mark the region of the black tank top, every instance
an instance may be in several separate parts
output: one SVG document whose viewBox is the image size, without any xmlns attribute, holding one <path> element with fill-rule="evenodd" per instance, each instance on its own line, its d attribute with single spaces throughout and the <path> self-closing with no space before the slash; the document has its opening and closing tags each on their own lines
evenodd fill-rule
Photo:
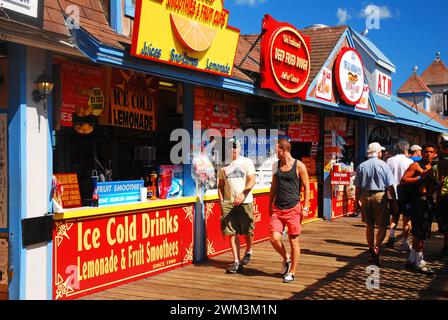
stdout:
<svg viewBox="0 0 448 320">
<path fill-rule="evenodd" d="M 299 203 L 300 199 L 300 180 L 297 174 L 297 160 L 295 160 L 291 170 L 283 173 L 280 169 L 280 160 L 278 163 L 277 174 L 277 193 L 276 198 L 274 203 L 279 209 L 284 210 L 290 209 L 294 207 Z"/>
</svg>

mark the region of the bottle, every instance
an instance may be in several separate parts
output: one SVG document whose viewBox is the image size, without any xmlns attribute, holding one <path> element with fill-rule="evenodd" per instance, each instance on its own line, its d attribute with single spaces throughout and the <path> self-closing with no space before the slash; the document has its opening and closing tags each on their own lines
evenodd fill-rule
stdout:
<svg viewBox="0 0 448 320">
<path fill-rule="evenodd" d="M 99 196 L 97 192 L 94 192 L 92 196 L 92 206 L 94 207 L 98 207 L 99 205 Z"/>
</svg>

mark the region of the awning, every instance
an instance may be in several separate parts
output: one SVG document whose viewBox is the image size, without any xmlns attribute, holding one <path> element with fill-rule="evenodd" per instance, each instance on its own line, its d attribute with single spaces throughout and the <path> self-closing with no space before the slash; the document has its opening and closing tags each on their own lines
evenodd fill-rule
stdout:
<svg viewBox="0 0 448 320">
<path fill-rule="evenodd" d="M 379 95 L 375 93 L 373 93 L 374 100 L 376 105 L 383 109 L 393 116 L 394 120 L 399 123 L 436 132 L 447 132 L 448 128 L 426 114 L 417 108 L 413 108 L 395 96 L 391 96 L 390 100 Z M 380 120 L 384 120 L 379 117 L 378 118 Z"/>
</svg>

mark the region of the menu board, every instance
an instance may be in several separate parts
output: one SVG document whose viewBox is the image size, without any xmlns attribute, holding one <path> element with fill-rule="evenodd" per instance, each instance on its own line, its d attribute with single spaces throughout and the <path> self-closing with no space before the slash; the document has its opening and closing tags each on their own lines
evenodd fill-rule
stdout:
<svg viewBox="0 0 448 320">
<path fill-rule="evenodd" d="M 288 135 L 291 139 L 292 142 L 312 142 L 319 143 L 319 116 L 316 114 L 304 112 L 303 117 L 303 123 L 299 124 L 292 124 L 288 126 Z"/>
<path fill-rule="evenodd" d="M 8 183 L 7 179 L 8 175 L 7 162 L 7 114 L 0 114 L 0 228 L 7 229 L 7 215 L 8 209 L 7 204 L 8 194 L 7 189 Z"/>
<path fill-rule="evenodd" d="M 73 126 L 73 114 L 79 117 L 86 117 L 91 115 L 98 116 L 102 111 L 104 104 L 105 75 L 103 69 L 96 67 L 68 62 L 65 61 L 61 63 L 61 76 L 62 99 L 60 125 L 71 127 Z"/>
<path fill-rule="evenodd" d="M 316 164 L 317 162 L 316 157 L 303 157 L 301 160 L 304 165 L 306 166 L 307 170 L 309 176 L 315 176 L 317 175 Z"/>
<path fill-rule="evenodd" d="M 61 196 L 62 206 L 64 209 L 81 207 L 82 205 L 78 181 L 76 173 L 70 173 L 66 174 L 53 174 L 57 180 L 62 186 L 63 191 Z"/>
<path fill-rule="evenodd" d="M 201 129 L 216 129 L 220 131 L 222 136 L 224 137 L 226 128 L 235 130 L 242 127 L 241 118 L 242 120 L 242 113 L 245 101 L 243 97 L 233 94 L 227 93 L 217 90 L 206 88 L 195 88 L 195 104 L 194 121 L 201 121 Z"/>
</svg>

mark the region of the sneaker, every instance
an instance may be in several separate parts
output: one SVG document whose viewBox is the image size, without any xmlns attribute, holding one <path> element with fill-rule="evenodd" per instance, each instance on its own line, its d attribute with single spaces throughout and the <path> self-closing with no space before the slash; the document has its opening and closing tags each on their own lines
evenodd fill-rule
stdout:
<svg viewBox="0 0 448 320">
<path fill-rule="evenodd" d="M 242 265 L 246 265 L 250 263 L 251 261 L 251 259 L 252 253 L 246 253 L 244 257 L 241 262 Z"/>
<path fill-rule="evenodd" d="M 436 273 L 426 264 L 422 264 L 419 266 L 415 266 L 415 271 L 416 271 L 423 274 L 432 275 Z"/>
<path fill-rule="evenodd" d="M 387 244 L 387 247 L 390 248 L 394 248 L 395 239 L 397 238 L 393 237 L 389 237 Z"/>
<path fill-rule="evenodd" d="M 289 271 L 291 267 L 291 259 L 288 259 L 285 263 L 285 260 L 282 264 L 281 273 L 282 276 L 286 276 Z"/>
<path fill-rule="evenodd" d="M 285 275 L 283 281 L 285 283 L 290 283 L 294 281 L 294 274 L 290 273 L 289 273 Z"/>
<path fill-rule="evenodd" d="M 228 268 L 227 267 L 227 272 L 230 273 L 234 274 L 239 273 L 243 270 L 243 267 L 241 263 L 235 262 Z"/>
</svg>

